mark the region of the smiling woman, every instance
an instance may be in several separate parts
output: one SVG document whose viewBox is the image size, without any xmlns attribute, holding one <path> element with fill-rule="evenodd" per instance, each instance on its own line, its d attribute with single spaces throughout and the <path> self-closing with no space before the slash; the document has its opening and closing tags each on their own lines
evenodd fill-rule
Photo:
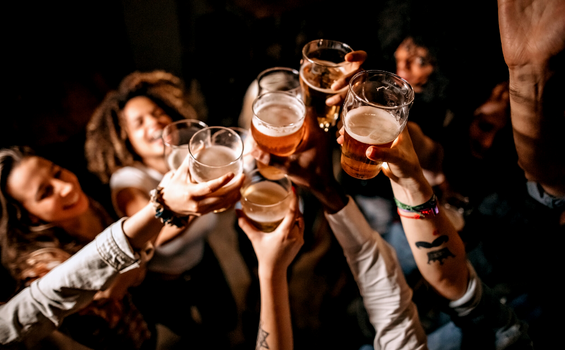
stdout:
<svg viewBox="0 0 565 350">
<path fill-rule="evenodd" d="M 119 216 L 132 216 L 149 203 L 151 199 L 150 192 L 156 188 L 169 169 L 164 154 L 164 146 L 161 138 L 164 127 L 175 121 L 185 119 L 198 119 L 194 109 L 188 102 L 188 97 L 181 79 L 164 71 L 134 72 L 124 78 L 116 91 L 110 92 L 94 113 L 87 127 L 86 154 L 89 170 L 96 174 L 103 183 L 109 183 L 114 209 Z M 206 348 L 226 348 L 229 342 L 228 333 L 235 327 L 237 320 L 237 310 L 234 298 L 217 258 L 207 242 L 207 237 L 216 227 L 218 216 L 210 213 L 193 219 L 184 227 L 164 227 L 155 240 L 155 255 L 148 264 L 148 272 L 144 281 L 133 293 L 135 299 L 148 315 L 180 336 L 194 349 L 197 343 Z M 226 204 L 234 204 L 226 199 Z"/>
<path fill-rule="evenodd" d="M 35 154 L 27 147 L 13 147 L 0 150 L 0 245 L 2 249 L 2 263 L 18 283 L 17 292 L 26 287 L 77 252 L 113 221 L 103 208 L 83 192 L 75 174 Z M 135 348 L 144 343 L 149 344 L 154 340 L 155 332 L 150 332 L 148 324 L 133 303 L 129 294 L 128 288 L 139 283 L 144 276 L 144 269 L 136 269 L 122 275 L 102 294 L 97 294 L 94 301 L 79 313 L 70 317 L 63 322 L 62 329 L 78 342 L 94 348 L 103 348 L 109 344 L 121 343 L 126 348 Z M 132 328 L 125 320 L 133 318 L 142 321 Z"/>
</svg>

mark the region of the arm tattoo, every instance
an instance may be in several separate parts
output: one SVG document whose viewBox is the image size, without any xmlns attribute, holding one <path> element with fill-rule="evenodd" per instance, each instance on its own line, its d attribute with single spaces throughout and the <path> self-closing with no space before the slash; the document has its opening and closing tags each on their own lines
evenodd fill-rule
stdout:
<svg viewBox="0 0 565 350">
<path fill-rule="evenodd" d="M 260 322 L 258 331 L 256 347 L 256 350 L 267 349 L 269 349 L 269 346 L 266 340 L 267 336 L 268 338 L 269 333 L 262 329 L 262 322 Z"/>
<path fill-rule="evenodd" d="M 444 235 L 442 235 L 434 240 L 432 243 L 430 243 L 423 241 L 416 242 L 415 245 L 418 248 L 424 248 L 429 249 L 433 248 L 438 247 L 445 243 L 449 240 L 448 236 Z"/>
<path fill-rule="evenodd" d="M 451 252 L 450 252 L 448 248 L 443 248 L 443 249 L 432 251 L 428 253 L 428 264 L 429 264 L 434 261 L 439 261 L 442 266 L 443 264 L 443 260 L 448 258 L 449 257 L 455 257 L 455 255 Z"/>
</svg>

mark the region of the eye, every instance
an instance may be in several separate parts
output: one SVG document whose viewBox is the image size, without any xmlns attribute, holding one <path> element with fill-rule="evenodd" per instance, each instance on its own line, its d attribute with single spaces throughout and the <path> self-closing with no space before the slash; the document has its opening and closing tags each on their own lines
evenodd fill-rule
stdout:
<svg viewBox="0 0 565 350">
<path fill-rule="evenodd" d="M 57 179 L 61 178 L 62 172 L 63 172 L 62 168 L 57 168 L 55 172 L 53 173 L 53 177 Z"/>
<path fill-rule="evenodd" d="M 41 200 L 46 198 L 52 195 L 53 191 L 53 186 L 49 185 L 45 187 L 39 199 Z"/>
</svg>

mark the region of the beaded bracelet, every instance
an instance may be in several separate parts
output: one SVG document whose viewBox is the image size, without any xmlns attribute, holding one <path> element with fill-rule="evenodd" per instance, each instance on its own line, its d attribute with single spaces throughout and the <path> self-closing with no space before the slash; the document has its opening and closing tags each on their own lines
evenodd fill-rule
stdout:
<svg viewBox="0 0 565 350">
<path fill-rule="evenodd" d="M 182 217 L 178 216 L 172 211 L 166 207 L 163 201 L 162 192 L 163 188 L 159 186 L 155 189 L 150 191 L 151 198 L 151 202 L 155 210 L 155 217 L 159 219 L 162 223 L 178 227 L 183 227 L 187 225 L 188 221 L 188 217 Z"/>
<path fill-rule="evenodd" d="M 423 219 L 434 216 L 438 214 L 439 210 L 437 202 L 437 198 L 434 193 L 431 198 L 426 202 L 422 204 L 415 206 L 410 206 L 399 202 L 396 198 L 394 199 L 397 206 L 397 211 L 400 216 L 408 218 L 417 219 Z"/>
</svg>

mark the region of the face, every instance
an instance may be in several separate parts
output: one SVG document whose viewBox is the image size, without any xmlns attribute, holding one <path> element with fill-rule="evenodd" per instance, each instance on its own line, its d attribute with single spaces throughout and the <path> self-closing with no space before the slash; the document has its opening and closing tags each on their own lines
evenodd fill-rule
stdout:
<svg viewBox="0 0 565 350">
<path fill-rule="evenodd" d="M 428 51 L 425 47 L 415 45 L 411 38 L 406 38 L 399 46 L 395 52 L 395 56 L 397 68 L 396 74 L 408 81 L 412 86 L 415 92 L 418 93 L 422 92 L 423 86 L 428 80 L 434 69 L 433 65 L 431 63 L 431 58 Z"/>
<path fill-rule="evenodd" d="M 469 130 L 471 151 L 474 157 L 481 159 L 484 158 L 488 151 L 493 145 L 497 133 L 505 127 L 509 121 L 508 108 L 509 103 L 508 86 L 505 82 L 496 86 L 493 90 L 489 99 L 475 110 L 474 117 Z"/>
<path fill-rule="evenodd" d="M 17 201 L 34 217 L 50 223 L 57 223 L 76 218 L 87 210 L 89 205 L 88 198 L 83 192 L 75 175 L 71 172 L 58 166 L 47 160 L 36 156 L 32 156 L 23 159 L 11 172 L 8 177 L 6 185 L 8 194 Z"/>
<path fill-rule="evenodd" d="M 134 150 L 142 159 L 151 158 L 163 158 L 163 145 L 161 137 L 162 131 L 164 127 L 172 122 L 172 119 L 156 104 L 149 98 L 143 96 L 139 96 L 131 99 L 127 102 L 122 112 L 125 124 L 126 133 L 131 144 Z"/>
</svg>

